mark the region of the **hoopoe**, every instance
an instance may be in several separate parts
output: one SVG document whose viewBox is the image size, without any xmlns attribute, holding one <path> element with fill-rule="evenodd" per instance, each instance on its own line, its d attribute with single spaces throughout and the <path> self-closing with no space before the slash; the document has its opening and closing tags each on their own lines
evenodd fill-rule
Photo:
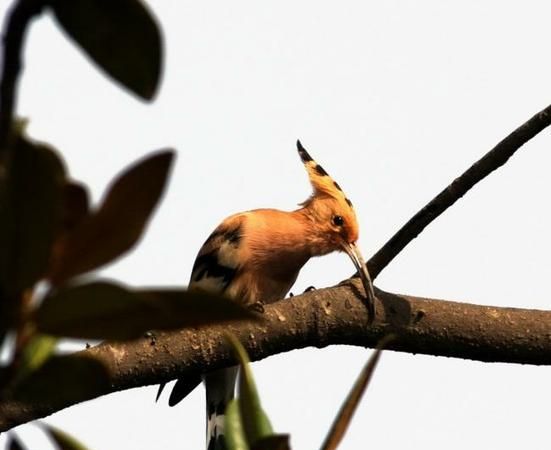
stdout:
<svg viewBox="0 0 551 450">
<path fill-rule="evenodd" d="M 367 297 L 366 303 L 370 317 L 374 317 L 374 292 L 368 271 L 356 244 L 360 232 L 352 204 L 340 187 L 297 141 L 298 152 L 307 172 L 314 192 L 297 210 L 289 212 L 272 209 L 260 209 L 239 213 L 226 218 L 211 234 L 201 248 L 194 264 L 189 287 L 221 293 L 245 305 L 267 304 L 283 298 L 294 283 L 301 268 L 311 257 L 323 255 L 336 251 L 345 251 L 352 260 L 361 278 Z M 237 368 L 233 367 L 212 372 L 204 375 L 207 404 L 207 450 L 225 450 L 223 416 L 227 403 L 233 398 Z"/>
</svg>

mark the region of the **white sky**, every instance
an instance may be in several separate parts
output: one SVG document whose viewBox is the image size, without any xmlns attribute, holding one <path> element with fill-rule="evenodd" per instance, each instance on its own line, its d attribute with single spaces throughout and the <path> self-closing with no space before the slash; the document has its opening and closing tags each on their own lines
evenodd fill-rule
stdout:
<svg viewBox="0 0 551 450">
<path fill-rule="evenodd" d="M 132 284 L 186 285 L 197 250 L 215 225 L 231 212 L 261 207 L 293 208 L 309 195 L 309 185 L 294 148 L 297 137 L 355 202 L 362 230 L 361 244 L 366 260 L 418 209 L 509 132 L 551 102 L 549 34 L 549 2 L 329 1 L 230 2 L 159 0 L 151 4 L 165 32 L 167 54 L 164 81 L 157 101 L 150 106 L 137 101 L 100 75 L 57 30 L 48 16 L 35 23 L 30 34 L 19 112 L 30 119 L 30 135 L 52 143 L 65 153 L 72 175 L 89 183 L 96 201 L 111 178 L 125 165 L 154 149 L 173 145 L 179 154 L 167 196 L 139 249 L 103 273 Z M 548 308 L 549 242 L 549 177 L 551 136 L 546 130 L 516 155 L 506 167 L 483 182 L 424 232 L 378 277 L 376 285 L 388 291 L 502 306 Z M 341 449 L 384 448 L 545 448 L 549 443 L 550 368 L 495 364 L 386 352 Z M 277 432 L 291 432 L 294 449 L 317 449 L 350 385 L 371 351 L 340 346 L 321 350 L 303 350 L 273 357 L 253 365 L 263 400 Z M 153 404 L 156 386 L 94 400 L 49 417 L 48 421 L 78 436 L 93 449 L 199 449 L 204 447 L 203 389 L 199 389 L 176 408 Z M 333 285 L 354 271 L 346 255 L 332 255 L 312 261 L 304 268 L 293 290 Z M 20 427 L 22 437 L 40 438 L 30 427 Z M 0 0 L 3 15 L 9 2 Z M 47 448 L 41 439 L 34 448 Z"/>
</svg>

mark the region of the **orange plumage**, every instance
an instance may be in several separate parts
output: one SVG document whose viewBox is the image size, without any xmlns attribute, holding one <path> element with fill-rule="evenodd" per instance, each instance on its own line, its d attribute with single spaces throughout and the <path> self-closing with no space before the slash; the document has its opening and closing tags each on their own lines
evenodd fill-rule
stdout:
<svg viewBox="0 0 551 450">
<path fill-rule="evenodd" d="M 270 303 L 284 297 L 295 281 L 301 268 L 311 257 L 324 255 L 336 251 L 344 251 L 350 256 L 362 279 L 367 295 L 367 303 L 372 319 L 374 315 L 374 293 L 366 266 L 356 245 L 359 234 L 359 228 L 352 204 L 340 187 L 297 141 L 298 152 L 305 167 L 314 192 L 297 210 L 289 212 L 272 209 L 260 209 L 239 213 L 226 218 L 213 232 L 200 249 L 193 268 L 190 284 L 190 289 L 197 288 L 225 294 L 232 299 L 243 304 Z M 223 413 L 228 400 L 232 398 L 236 373 L 235 367 L 204 375 L 207 392 L 207 428 L 208 450 L 225 448 L 223 433 Z"/>
</svg>

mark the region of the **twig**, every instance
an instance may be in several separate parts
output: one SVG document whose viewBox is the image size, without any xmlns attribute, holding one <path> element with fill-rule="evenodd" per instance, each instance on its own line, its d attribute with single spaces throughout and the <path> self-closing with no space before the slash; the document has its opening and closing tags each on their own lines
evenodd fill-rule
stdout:
<svg viewBox="0 0 551 450">
<path fill-rule="evenodd" d="M 2 73 L 0 83 L 0 156 L 6 148 L 10 136 L 17 96 L 17 84 L 22 65 L 21 57 L 27 29 L 28 25 L 32 18 L 40 13 L 43 7 L 43 0 L 19 0 L 12 7 L 6 18 L 5 34 L 3 37 L 3 44 Z"/>
<path fill-rule="evenodd" d="M 418 212 L 395 234 L 385 244 L 368 262 L 368 270 L 374 280 L 382 270 L 414 239 L 434 220 L 472 188 L 476 184 L 498 168 L 505 164 L 512 155 L 523 145 L 551 124 L 551 104 L 535 115 L 525 123 L 515 130 L 500 142 L 490 151 L 442 191 Z"/>
<path fill-rule="evenodd" d="M 211 327 L 193 330 L 157 334 L 155 344 L 149 338 L 123 343 L 108 343 L 76 353 L 51 359 L 13 398 L 0 401 L 0 432 L 19 424 L 45 416 L 77 403 L 121 390 L 168 381 L 198 371 L 207 371 L 236 363 L 223 335 L 229 331 L 238 337 L 254 361 L 279 353 L 309 346 L 322 347 L 335 344 L 343 344 L 374 347 L 383 335 L 393 333 L 398 337 L 386 347 L 392 350 L 486 361 L 544 365 L 551 365 L 550 311 L 502 308 L 420 298 L 377 291 L 377 316 L 372 326 L 367 326 L 369 318 L 362 299 L 359 280 L 352 283 L 293 297 L 292 301 L 280 301 L 265 307 L 266 322 Z"/>
</svg>

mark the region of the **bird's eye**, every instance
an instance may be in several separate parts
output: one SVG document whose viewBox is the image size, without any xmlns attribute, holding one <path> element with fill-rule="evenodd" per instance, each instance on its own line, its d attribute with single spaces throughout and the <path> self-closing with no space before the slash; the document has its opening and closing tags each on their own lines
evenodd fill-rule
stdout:
<svg viewBox="0 0 551 450">
<path fill-rule="evenodd" d="M 344 225 L 344 220 L 342 216 L 336 215 L 332 217 L 332 222 L 335 226 L 339 226 L 339 227 Z"/>
</svg>

